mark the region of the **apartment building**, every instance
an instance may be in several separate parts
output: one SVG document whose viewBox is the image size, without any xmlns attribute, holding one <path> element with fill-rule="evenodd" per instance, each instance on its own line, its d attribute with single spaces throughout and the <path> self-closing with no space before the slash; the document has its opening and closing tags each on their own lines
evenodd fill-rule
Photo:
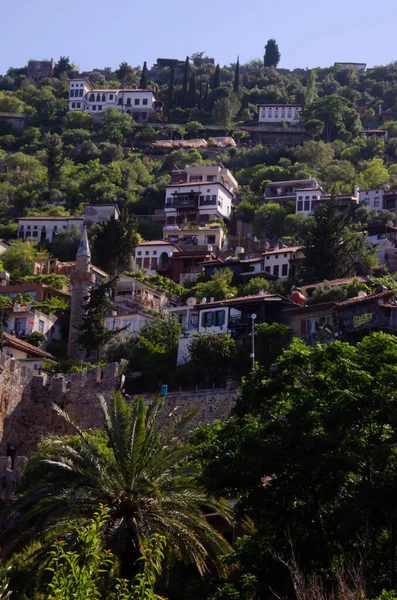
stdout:
<svg viewBox="0 0 397 600">
<path fill-rule="evenodd" d="M 296 104 L 263 104 L 258 106 L 258 120 L 259 124 L 264 123 L 279 123 L 286 122 L 292 124 L 296 124 L 300 123 L 303 109 L 302 105 Z"/>
<path fill-rule="evenodd" d="M 171 173 L 171 184 L 167 185 L 165 204 L 166 225 L 180 225 L 186 222 L 206 223 L 215 218 L 230 220 L 236 190 L 239 184 L 227 168 L 221 166 L 191 167 L 180 170 L 176 170 Z"/>
<path fill-rule="evenodd" d="M 182 247 L 187 246 L 193 246 L 197 247 L 204 246 L 212 246 L 220 249 L 221 250 L 226 247 L 226 233 L 222 227 L 208 224 L 203 226 L 198 226 L 195 228 L 180 227 L 171 225 L 163 227 L 163 240 L 174 243 Z"/>
<path fill-rule="evenodd" d="M 132 115 L 136 121 L 148 121 L 152 115 L 160 113 L 162 108 L 162 103 L 158 98 L 154 91 L 148 89 L 144 90 L 138 89 L 106 89 L 94 88 L 88 80 L 83 78 L 77 78 L 69 80 L 69 110 L 87 111 L 94 116 L 99 115 L 105 110 L 110 107 L 121 109 L 125 112 Z"/>
</svg>

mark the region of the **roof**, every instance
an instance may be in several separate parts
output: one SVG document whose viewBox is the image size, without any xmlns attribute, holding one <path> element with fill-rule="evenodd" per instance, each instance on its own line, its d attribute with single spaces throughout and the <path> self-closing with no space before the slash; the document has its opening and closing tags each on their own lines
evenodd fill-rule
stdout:
<svg viewBox="0 0 397 600">
<path fill-rule="evenodd" d="M 3 344 L 26 352 L 35 356 L 42 358 L 46 358 L 50 360 L 56 360 L 54 356 L 47 352 L 30 344 L 27 342 L 7 333 L 4 333 Z"/>
<path fill-rule="evenodd" d="M 289 303 L 293 305 L 296 304 L 291 300 L 286 298 L 278 294 L 265 293 L 261 294 L 240 297 L 205 303 L 199 303 L 194 306 L 200 309 L 210 307 L 223 306 L 231 304 L 235 304 L 252 302 L 267 301 L 285 302 Z"/>
<path fill-rule="evenodd" d="M 202 186 L 221 185 L 229 194 L 234 196 L 233 192 L 228 188 L 221 182 L 219 181 L 211 182 L 205 181 L 201 181 L 203 182 L 191 182 L 175 184 L 170 184 L 166 186 L 168 190 L 168 188 L 172 188 L 189 187 L 191 188 L 195 186 Z"/>
<path fill-rule="evenodd" d="M 271 182 L 268 183 L 267 186 L 282 185 L 297 184 L 312 181 L 316 182 L 318 184 L 317 180 L 313 177 L 309 177 L 309 178 L 298 180 L 279 181 Z M 310 189 L 314 189 L 316 188 L 312 188 Z"/>
<path fill-rule="evenodd" d="M 367 283 L 368 281 L 366 277 L 360 276 L 354 276 L 356 277 L 341 278 L 328 281 L 327 282 L 332 287 L 340 285 L 346 285 L 350 283 L 354 280 L 358 280 L 361 283 Z M 314 289 L 324 284 L 324 280 L 323 282 L 316 283 L 303 286 L 299 286 L 301 290 Z"/>
<path fill-rule="evenodd" d="M 84 228 L 83 232 L 77 252 L 76 257 L 82 256 L 86 256 L 91 259 L 91 255 L 86 226 Z"/>
<path fill-rule="evenodd" d="M 181 250 L 179 246 L 173 242 L 172 242 L 165 240 L 153 240 L 151 241 L 146 241 L 140 242 L 137 246 L 137 248 L 144 246 L 173 246 L 179 250 Z"/>
<path fill-rule="evenodd" d="M 66 221 L 67 220 L 74 220 L 83 221 L 85 217 L 77 216 L 42 216 L 38 215 L 36 216 L 21 217 L 17 220 L 22 221 L 28 221 L 47 220 L 51 221 L 58 220 Z"/>
<path fill-rule="evenodd" d="M 260 104 L 257 106 L 262 107 L 298 107 L 302 108 L 302 105 L 300 104 L 290 104 L 286 103 L 288 104 Z"/>
<path fill-rule="evenodd" d="M 342 302 L 336 303 L 335 306 L 337 308 L 342 308 L 361 303 L 364 303 L 373 300 L 377 300 L 383 298 L 390 297 L 396 294 L 396 292 L 392 290 L 388 290 L 377 294 L 372 294 L 367 296 L 359 297 L 355 297 Z"/>
<path fill-rule="evenodd" d="M 329 301 L 329 302 L 306 304 L 304 306 L 296 305 L 292 307 L 285 309 L 285 312 L 291 312 L 294 314 L 298 314 L 302 312 L 309 312 L 324 311 L 335 307 L 335 301 Z"/>
<path fill-rule="evenodd" d="M 293 253 L 303 249 L 302 248 L 301 246 L 297 246 L 299 247 L 289 247 L 277 249 L 269 251 L 263 253 L 262 256 L 265 256 L 273 254 Z"/>
</svg>

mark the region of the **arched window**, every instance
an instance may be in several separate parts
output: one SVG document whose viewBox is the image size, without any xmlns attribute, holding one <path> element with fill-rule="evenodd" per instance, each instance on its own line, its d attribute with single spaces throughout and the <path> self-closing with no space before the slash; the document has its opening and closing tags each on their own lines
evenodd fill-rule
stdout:
<svg viewBox="0 0 397 600">
<path fill-rule="evenodd" d="M 127 106 L 131 106 L 131 98 L 127 98 L 126 104 Z"/>
<path fill-rule="evenodd" d="M 131 114 L 131 112 L 128 108 L 128 110 L 126 110 L 126 113 Z"/>
<path fill-rule="evenodd" d="M 106 101 L 106 97 L 105 94 L 102 94 L 102 102 L 105 102 Z"/>
<path fill-rule="evenodd" d="M 100 94 L 97 94 L 96 101 L 99 102 L 100 102 Z"/>
<path fill-rule="evenodd" d="M 118 105 L 122 105 L 122 99 L 121 96 L 118 100 Z"/>
<path fill-rule="evenodd" d="M 158 265 L 159 269 L 165 269 L 168 267 L 169 261 L 169 257 L 167 253 L 168 252 L 162 252 L 159 258 L 159 260 Z"/>
<path fill-rule="evenodd" d="M 95 96 L 94 94 L 90 94 L 89 100 L 91 101 L 95 101 Z"/>
</svg>

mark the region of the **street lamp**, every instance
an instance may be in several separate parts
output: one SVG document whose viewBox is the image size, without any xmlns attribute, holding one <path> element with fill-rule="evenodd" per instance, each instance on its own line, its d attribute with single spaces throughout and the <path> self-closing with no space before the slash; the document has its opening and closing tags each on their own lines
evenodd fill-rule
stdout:
<svg viewBox="0 0 397 600">
<path fill-rule="evenodd" d="M 255 320 L 257 317 L 258 316 L 254 313 L 251 314 L 252 324 L 252 330 L 251 334 L 252 338 L 252 347 L 250 356 L 252 360 L 252 369 L 254 369 L 255 363 L 255 335 L 254 326 Z"/>
</svg>

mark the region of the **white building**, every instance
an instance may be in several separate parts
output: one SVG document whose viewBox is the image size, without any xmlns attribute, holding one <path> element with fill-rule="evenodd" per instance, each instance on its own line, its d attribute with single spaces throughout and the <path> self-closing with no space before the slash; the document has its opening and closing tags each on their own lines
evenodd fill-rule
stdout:
<svg viewBox="0 0 397 600">
<path fill-rule="evenodd" d="M 153 90 L 127 89 L 95 89 L 87 79 L 81 78 L 77 78 L 69 80 L 69 110 L 86 111 L 93 115 L 100 115 L 105 110 L 110 107 L 121 109 L 125 112 L 130 114 L 138 121 L 148 121 L 150 114 L 161 112 L 162 104 Z"/>
<path fill-rule="evenodd" d="M 26 240 L 32 239 L 39 242 L 50 241 L 50 242 L 54 241 L 58 233 L 63 230 L 68 231 L 75 227 L 82 233 L 84 225 L 84 217 L 64 217 L 42 216 L 30 216 L 28 217 L 23 217 L 18 220 L 18 227 L 17 236 L 19 239 Z"/>
<path fill-rule="evenodd" d="M 285 248 L 280 248 L 267 252 L 262 255 L 263 261 L 263 266 L 262 270 L 278 277 L 285 278 L 295 275 L 301 264 L 304 258 L 304 254 L 301 247 L 289 247 Z"/>
<path fill-rule="evenodd" d="M 238 187 L 238 183 L 227 168 L 221 166 L 208 166 L 204 167 L 193 167 L 173 171 L 171 183 L 166 189 L 165 211 L 166 217 L 166 225 L 179 225 L 188 221 L 199 223 L 205 223 L 215 218 L 230 219 L 234 200 L 234 194 Z"/>
<path fill-rule="evenodd" d="M 167 270 L 169 266 L 169 260 L 174 253 L 182 250 L 174 243 L 162 240 L 140 242 L 135 249 L 135 260 L 136 266 L 140 269 L 145 269 L 149 275 L 154 275 L 158 272 Z"/>
<path fill-rule="evenodd" d="M 367 190 L 359 190 L 359 198 L 360 202 L 372 208 L 380 210 L 383 208 L 383 198 L 385 190 L 380 188 L 379 189 Z"/>
<path fill-rule="evenodd" d="M 293 124 L 297 124 L 300 123 L 303 108 L 302 105 L 294 104 L 263 104 L 258 106 L 258 119 L 259 123 L 280 123 L 285 122 Z"/>
<path fill-rule="evenodd" d="M 3 312 L 5 316 L 6 324 L 4 331 L 9 334 L 22 339 L 27 337 L 34 332 L 38 332 L 44 334 L 46 338 L 42 345 L 44 349 L 52 341 L 61 341 L 61 332 L 59 319 L 56 315 L 52 314 L 47 315 L 37 310 L 33 309 L 28 305 L 14 305 L 16 306 L 4 308 Z"/>
<path fill-rule="evenodd" d="M 135 313 L 118 314 L 110 316 L 105 317 L 104 320 L 105 327 L 110 330 L 123 329 L 122 333 L 126 336 L 130 335 L 134 333 L 138 333 L 147 322 L 153 320 L 153 318 L 151 318 L 146 314 L 142 312 L 133 312 Z"/>
</svg>

